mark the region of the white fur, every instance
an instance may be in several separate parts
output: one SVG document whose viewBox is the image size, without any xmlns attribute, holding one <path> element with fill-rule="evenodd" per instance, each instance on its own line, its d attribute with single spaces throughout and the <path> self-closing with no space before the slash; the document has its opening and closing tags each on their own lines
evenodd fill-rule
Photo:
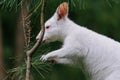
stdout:
<svg viewBox="0 0 120 80">
<path fill-rule="evenodd" d="M 80 26 L 76 24 L 67 17 L 67 15 L 63 18 L 59 20 L 57 20 L 58 15 L 57 12 L 45 23 L 45 26 L 49 26 L 51 27 L 47 30 L 45 30 L 45 34 L 43 40 L 45 40 L 47 42 L 59 41 L 63 42 L 63 44 L 62 48 L 59 49 L 51 52 L 41 57 L 41 60 L 45 61 L 51 58 L 53 58 L 56 62 L 60 63 L 71 64 L 81 64 L 83 63 L 85 71 L 88 73 L 91 79 L 89 80 L 120 80 L 120 43 L 103 35 L 101 35 L 97 33 L 86 28 Z M 36 38 L 37 39 L 39 38 L 40 32 Z"/>
</svg>

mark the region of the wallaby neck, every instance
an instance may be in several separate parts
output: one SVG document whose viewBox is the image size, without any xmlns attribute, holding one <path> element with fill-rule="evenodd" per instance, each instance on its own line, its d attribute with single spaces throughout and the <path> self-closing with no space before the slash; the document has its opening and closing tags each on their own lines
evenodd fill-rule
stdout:
<svg viewBox="0 0 120 80">
<path fill-rule="evenodd" d="M 60 42 L 64 42 L 64 41 L 69 35 L 70 37 L 72 33 L 79 28 L 79 26 L 73 22 L 73 21 L 68 18 L 66 18 L 64 22 L 63 20 L 62 26 L 60 26 L 62 25 L 58 26 L 63 28 L 59 28 L 63 30 L 60 30 L 59 34 L 58 39 Z"/>
</svg>

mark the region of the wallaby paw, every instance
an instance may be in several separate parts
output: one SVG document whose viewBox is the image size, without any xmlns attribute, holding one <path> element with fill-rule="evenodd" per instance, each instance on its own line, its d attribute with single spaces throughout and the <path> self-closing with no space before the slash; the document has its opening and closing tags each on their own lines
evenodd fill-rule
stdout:
<svg viewBox="0 0 120 80">
<path fill-rule="evenodd" d="M 45 62 L 46 60 L 47 62 L 47 58 L 45 56 L 47 55 L 42 55 L 40 59 L 40 60 Z"/>
<path fill-rule="evenodd" d="M 56 61 L 54 57 L 50 57 L 46 55 L 41 55 L 43 56 L 39 59 L 44 62 L 45 62 L 49 61 L 47 62 L 55 63 Z"/>
<path fill-rule="evenodd" d="M 57 63 L 56 59 L 55 58 L 51 58 L 51 59 L 46 60 L 51 63 Z"/>
</svg>

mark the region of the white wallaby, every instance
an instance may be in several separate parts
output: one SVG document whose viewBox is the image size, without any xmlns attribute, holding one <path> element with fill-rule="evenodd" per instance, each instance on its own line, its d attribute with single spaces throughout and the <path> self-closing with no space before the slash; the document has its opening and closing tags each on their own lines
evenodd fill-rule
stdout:
<svg viewBox="0 0 120 80">
<path fill-rule="evenodd" d="M 120 80 L 120 43 L 103 35 L 97 33 L 84 27 L 80 26 L 76 24 L 68 18 L 68 4 L 69 3 L 65 2 L 61 4 L 60 4 L 55 13 L 45 24 L 45 34 L 43 40 L 46 43 L 50 42 L 59 41 L 63 42 L 63 44 L 62 48 L 51 52 L 47 54 L 42 56 L 41 59 L 42 61 L 53 60 L 57 63 L 70 64 L 84 64 L 84 68 L 90 76 L 90 80 Z M 39 39 L 40 32 L 36 38 L 37 39 Z"/>
</svg>

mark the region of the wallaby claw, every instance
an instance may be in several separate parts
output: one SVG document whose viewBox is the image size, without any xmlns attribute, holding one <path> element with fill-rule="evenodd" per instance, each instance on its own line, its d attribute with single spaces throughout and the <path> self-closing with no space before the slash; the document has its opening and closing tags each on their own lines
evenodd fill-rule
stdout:
<svg viewBox="0 0 120 80">
<path fill-rule="evenodd" d="M 45 55 L 41 55 L 43 56 L 39 59 L 44 62 L 48 59 L 45 59 Z"/>
<path fill-rule="evenodd" d="M 52 58 L 48 58 L 47 55 L 41 55 L 43 56 L 39 59 L 44 62 L 48 62 L 55 63 L 56 62 L 55 58 L 51 57 Z"/>
</svg>

